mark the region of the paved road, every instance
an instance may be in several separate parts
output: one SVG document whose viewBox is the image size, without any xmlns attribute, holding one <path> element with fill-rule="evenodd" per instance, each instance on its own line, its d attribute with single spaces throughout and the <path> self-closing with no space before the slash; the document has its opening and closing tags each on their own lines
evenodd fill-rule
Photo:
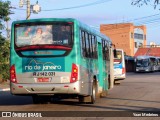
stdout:
<svg viewBox="0 0 160 120">
<path fill-rule="evenodd" d="M 97 101 L 94 105 L 90 104 L 80 104 L 75 100 L 71 99 L 58 101 L 51 104 L 40 104 L 36 105 L 32 103 L 32 99 L 31 97 L 23 96 L 14 96 L 10 94 L 10 93 L 6 91 L 0 92 L 0 111 L 65 111 L 116 111 L 127 111 L 131 110 L 140 111 L 160 111 L 160 72 L 157 72 L 153 73 L 128 73 L 126 79 L 122 81 L 120 85 L 115 85 L 115 87 L 109 91 L 109 93 L 107 97 L 99 99 Z"/>
</svg>

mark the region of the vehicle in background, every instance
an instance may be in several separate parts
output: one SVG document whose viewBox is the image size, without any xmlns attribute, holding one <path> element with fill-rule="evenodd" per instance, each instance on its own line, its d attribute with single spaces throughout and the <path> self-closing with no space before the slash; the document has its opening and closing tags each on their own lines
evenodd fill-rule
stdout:
<svg viewBox="0 0 160 120">
<path fill-rule="evenodd" d="M 160 57 L 156 57 L 156 71 L 160 71 Z"/>
<path fill-rule="evenodd" d="M 124 53 L 123 49 L 116 49 L 116 56 L 114 56 L 114 79 L 117 80 L 122 80 L 126 78 L 126 74 L 125 61 Z"/>
<path fill-rule="evenodd" d="M 108 89 L 109 81 L 109 68 L 110 60 L 111 40 L 106 36 L 86 25 L 74 19 L 68 18 L 64 19 L 52 18 L 47 18 L 43 19 L 34 19 L 18 21 L 13 22 L 12 27 L 11 47 L 10 51 L 11 55 L 10 60 L 10 81 L 11 93 L 15 95 L 25 95 L 32 96 L 34 103 L 40 103 L 53 97 L 68 98 L 72 97 L 78 98 L 80 102 L 84 102 L 87 100 L 91 103 L 95 102 L 97 96 L 107 93 Z"/>
<path fill-rule="evenodd" d="M 135 65 L 136 69 L 135 72 L 153 72 L 157 70 L 156 57 L 150 56 L 138 56 L 135 58 L 136 64 L 135 62 L 136 67 Z"/>
</svg>

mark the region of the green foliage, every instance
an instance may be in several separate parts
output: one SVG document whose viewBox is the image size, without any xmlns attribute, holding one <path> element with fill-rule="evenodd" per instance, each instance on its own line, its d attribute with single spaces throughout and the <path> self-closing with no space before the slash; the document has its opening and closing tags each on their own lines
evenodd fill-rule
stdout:
<svg viewBox="0 0 160 120">
<path fill-rule="evenodd" d="M 0 1 L 0 19 L 6 21 L 10 20 L 9 19 L 9 17 L 8 17 L 11 11 L 10 10 L 10 1 L 6 1 L 4 2 L 1 0 Z"/>
<path fill-rule="evenodd" d="M 4 40 L 6 41 L 0 42 L 3 44 L 0 44 L 0 59 L 1 57 L 0 61 L 1 65 L 3 63 L 5 63 L 9 61 L 9 45 L 10 45 L 9 41 Z"/>
<path fill-rule="evenodd" d="M 5 80 L 9 79 L 9 44 L 10 46 L 9 41 L 4 41 L 3 44 L 0 45 L 0 73 L 2 76 L 2 81 L 7 81 Z"/>
<path fill-rule="evenodd" d="M 5 37 L 2 36 L 1 31 L 0 33 L 0 73 L 2 77 L 0 78 L 4 81 L 8 79 L 9 79 L 9 41 L 7 41 Z M 0 0 L 0 30 L 3 30 L 4 28 L 3 22 L 6 21 L 7 21 L 11 18 L 8 17 L 11 11 L 10 10 L 10 2 L 8 1 L 4 1 Z"/>
<path fill-rule="evenodd" d="M 0 64 L 0 69 L 2 77 L 2 81 L 1 79 L 2 82 L 5 81 L 9 80 L 9 63 L 3 63 L 5 64 Z"/>
<path fill-rule="evenodd" d="M 140 7 L 145 4 L 145 5 L 152 4 L 155 10 L 156 8 L 160 3 L 160 0 L 132 0 L 131 5 L 135 5 L 139 7 Z"/>
</svg>

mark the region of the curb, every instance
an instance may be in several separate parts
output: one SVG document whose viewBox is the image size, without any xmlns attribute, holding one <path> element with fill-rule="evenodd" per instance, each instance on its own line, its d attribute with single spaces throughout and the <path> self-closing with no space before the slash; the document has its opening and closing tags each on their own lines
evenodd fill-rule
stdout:
<svg viewBox="0 0 160 120">
<path fill-rule="evenodd" d="M 4 89 L 0 89 L 0 93 L 2 91 L 10 91 L 10 88 L 6 88 Z"/>
</svg>

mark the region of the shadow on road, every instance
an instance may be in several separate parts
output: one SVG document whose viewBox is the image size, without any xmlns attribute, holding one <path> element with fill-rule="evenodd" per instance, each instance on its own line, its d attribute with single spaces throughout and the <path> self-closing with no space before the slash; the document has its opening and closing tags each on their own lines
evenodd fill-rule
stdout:
<svg viewBox="0 0 160 120">
<path fill-rule="evenodd" d="M 4 106 L 19 105 L 23 105 L 32 104 L 32 98 L 29 96 L 20 96 L 10 95 L 12 94 L 8 91 L 2 91 L 4 92 L 0 92 L 0 106 Z"/>
<path fill-rule="evenodd" d="M 116 101 L 124 100 L 122 101 L 126 100 L 132 102 L 133 101 L 141 102 L 145 102 L 149 104 L 156 103 L 160 103 L 160 102 L 156 101 L 139 100 L 133 99 L 118 98 L 114 98 L 104 97 L 105 98 L 98 99 L 96 103 L 95 104 L 91 104 L 79 103 L 77 99 L 62 99 L 56 100 L 49 104 L 50 107 L 53 108 L 57 105 L 60 107 L 64 107 L 61 105 L 67 106 L 71 106 L 71 110 L 75 109 L 75 107 L 80 107 L 80 109 L 77 109 L 77 111 L 82 110 L 93 110 L 108 111 L 160 111 L 160 109 L 152 107 L 135 106 L 112 104 L 108 105 L 110 106 L 105 105 L 105 106 L 100 102 L 110 100 L 118 100 Z M 16 106 L 17 104 L 17 107 L 23 105 L 34 105 L 32 101 L 32 97 L 26 96 L 15 96 L 10 94 L 10 92 L 0 92 L 0 106 Z M 46 106 L 46 104 L 36 104 L 37 107 L 41 106 L 40 108 L 44 106 L 42 105 Z M 56 111 L 56 109 L 52 109 L 52 111 Z M 62 110 L 64 110 L 63 108 Z"/>
<path fill-rule="evenodd" d="M 160 100 L 159 102 L 157 101 L 153 101 L 141 100 L 132 99 L 120 98 L 113 98 L 107 97 L 103 99 L 110 99 L 114 100 L 112 99 L 116 100 L 120 101 L 118 100 L 123 100 L 136 101 L 143 102 L 156 103 L 160 103 Z"/>
<path fill-rule="evenodd" d="M 117 108 L 117 106 L 120 107 L 124 107 L 132 109 L 134 108 L 134 109 L 142 111 L 146 111 L 159 112 L 160 110 L 160 108 L 148 107 L 139 106 L 135 106 L 123 105 L 115 105 Z"/>
<path fill-rule="evenodd" d="M 80 104 L 79 102 L 71 101 L 56 101 L 58 102 L 54 102 L 53 104 L 66 105 L 74 106 L 78 106 L 83 107 L 83 109 L 87 108 L 91 108 L 92 111 L 92 108 L 97 110 L 104 111 L 160 111 L 160 109 L 155 108 L 151 107 L 135 106 L 129 106 L 125 105 L 127 106 L 123 105 L 125 106 L 121 105 L 123 106 L 117 105 L 106 106 L 100 105 L 95 104 L 97 103 L 93 104 L 83 104 L 85 103 L 81 104 L 83 103 Z"/>
<path fill-rule="evenodd" d="M 126 75 L 131 76 L 144 75 L 150 76 L 151 75 L 160 75 L 160 74 L 156 74 L 159 73 L 160 73 L 160 72 L 156 71 L 158 72 L 130 72 L 126 73 Z"/>
</svg>

